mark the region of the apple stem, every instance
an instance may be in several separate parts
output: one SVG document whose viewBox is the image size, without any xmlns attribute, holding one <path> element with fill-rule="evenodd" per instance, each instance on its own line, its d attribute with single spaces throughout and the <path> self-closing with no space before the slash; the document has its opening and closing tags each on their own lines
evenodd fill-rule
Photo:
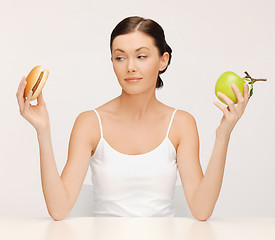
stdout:
<svg viewBox="0 0 275 240">
<path fill-rule="evenodd" d="M 243 78 L 249 78 L 252 80 L 247 84 L 252 84 L 256 82 L 257 81 L 267 81 L 267 79 L 257 79 L 253 78 L 249 75 L 247 71 L 243 72 L 247 75 Z"/>
</svg>

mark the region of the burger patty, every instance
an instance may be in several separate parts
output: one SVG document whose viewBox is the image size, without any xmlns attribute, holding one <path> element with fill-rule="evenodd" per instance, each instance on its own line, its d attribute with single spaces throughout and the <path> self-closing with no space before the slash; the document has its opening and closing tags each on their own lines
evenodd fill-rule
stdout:
<svg viewBox="0 0 275 240">
<path fill-rule="evenodd" d="M 32 93 L 34 94 L 40 83 L 44 73 L 44 72 L 43 70 L 40 74 L 39 78 L 38 79 L 32 89 Z"/>
</svg>

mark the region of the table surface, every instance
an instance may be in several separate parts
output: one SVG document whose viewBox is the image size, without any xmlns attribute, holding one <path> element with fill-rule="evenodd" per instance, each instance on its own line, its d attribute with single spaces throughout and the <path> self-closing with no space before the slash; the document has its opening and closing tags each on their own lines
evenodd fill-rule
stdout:
<svg viewBox="0 0 275 240">
<path fill-rule="evenodd" d="M 0 239 L 23 239 L 34 240 L 44 239 L 59 240 L 63 239 L 70 240 L 91 239 L 99 240 L 132 239 L 145 240 L 149 239 L 166 240 L 176 239 L 187 240 L 191 239 L 194 240 L 222 240 L 226 239 L 231 240 L 245 239 L 254 240 L 254 239 L 275 240 L 275 218 L 229 218 L 225 219 L 211 218 L 206 221 L 199 221 L 193 218 L 181 217 L 165 218 L 145 217 L 147 218 L 121 217 L 68 217 L 60 221 L 55 221 L 51 218 L 13 217 L 0 217 Z"/>
</svg>

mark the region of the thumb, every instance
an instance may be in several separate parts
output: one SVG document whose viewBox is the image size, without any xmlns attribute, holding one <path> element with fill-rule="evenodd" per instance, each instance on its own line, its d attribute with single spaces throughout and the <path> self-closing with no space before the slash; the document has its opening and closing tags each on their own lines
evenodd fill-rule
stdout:
<svg viewBox="0 0 275 240">
<path fill-rule="evenodd" d="M 37 101 L 38 105 L 44 105 L 45 104 L 45 100 L 44 102 L 42 91 L 41 91 L 37 98 Z"/>
</svg>

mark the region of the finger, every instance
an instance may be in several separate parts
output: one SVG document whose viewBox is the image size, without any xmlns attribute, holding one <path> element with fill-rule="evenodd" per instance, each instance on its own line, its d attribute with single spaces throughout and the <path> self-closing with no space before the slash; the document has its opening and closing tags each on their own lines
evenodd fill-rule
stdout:
<svg viewBox="0 0 275 240">
<path fill-rule="evenodd" d="M 24 104 L 25 100 L 23 95 L 24 95 L 23 93 L 25 89 L 26 85 L 25 78 L 24 76 L 21 82 L 20 82 L 16 96 L 17 96 L 17 100 L 20 108 L 21 110 L 24 106 Z"/>
<path fill-rule="evenodd" d="M 216 101 L 214 101 L 214 103 L 224 114 L 226 117 L 228 115 L 228 111 L 226 107 L 220 103 Z"/>
<path fill-rule="evenodd" d="M 247 83 L 245 81 L 244 86 L 244 97 L 247 102 L 249 99 L 249 88 Z"/>
<path fill-rule="evenodd" d="M 230 103 L 232 102 L 234 105 L 234 102 L 224 94 L 220 92 L 217 92 L 217 94 L 221 99 L 222 97 L 222 101 L 223 99 L 225 103 L 229 106 Z"/>
<path fill-rule="evenodd" d="M 44 104 L 45 103 L 43 98 L 42 91 L 41 91 L 37 98 L 37 104 L 40 105 Z"/>
<path fill-rule="evenodd" d="M 229 110 L 228 108 L 229 112 L 230 112 L 234 114 L 238 114 L 237 113 L 234 102 L 224 94 L 220 92 L 218 92 L 217 95 L 221 98 L 222 98 L 225 103 L 226 101 L 227 106 L 228 104 Z"/>
<path fill-rule="evenodd" d="M 32 90 L 30 90 L 28 94 L 27 98 L 24 104 L 25 104 L 25 109 L 23 110 L 28 111 L 29 110 L 31 98 L 32 96 Z"/>
<path fill-rule="evenodd" d="M 25 77 L 23 77 L 22 80 L 21 80 L 16 93 L 16 97 L 18 95 L 22 87 L 25 83 Z"/>
<path fill-rule="evenodd" d="M 239 88 L 233 83 L 231 86 L 233 90 L 234 91 L 236 96 L 238 100 L 237 104 L 239 102 L 244 102 L 244 98 Z"/>
</svg>

